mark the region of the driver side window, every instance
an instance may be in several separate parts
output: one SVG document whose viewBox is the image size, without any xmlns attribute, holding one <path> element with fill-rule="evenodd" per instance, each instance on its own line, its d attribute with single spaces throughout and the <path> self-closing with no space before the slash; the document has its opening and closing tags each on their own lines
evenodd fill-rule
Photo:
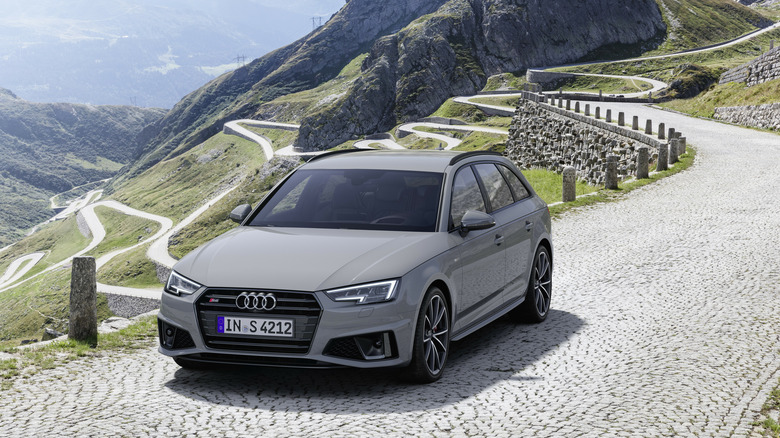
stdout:
<svg viewBox="0 0 780 438">
<path fill-rule="evenodd" d="M 454 179 L 450 215 L 454 229 L 459 227 L 466 211 L 471 210 L 486 212 L 486 208 L 483 196 L 474 173 L 470 165 L 459 170 Z"/>
</svg>

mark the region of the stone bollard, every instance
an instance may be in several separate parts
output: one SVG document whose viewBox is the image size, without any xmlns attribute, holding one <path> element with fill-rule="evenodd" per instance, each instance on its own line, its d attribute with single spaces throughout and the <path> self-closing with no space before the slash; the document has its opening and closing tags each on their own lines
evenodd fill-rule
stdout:
<svg viewBox="0 0 780 438">
<path fill-rule="evenodd" d="M 611 123 L 612 121 L 611 113 L 612 115 L 611 109 L 607 109 L 606 112 L 606 121 L 607 123 Z"/>
<path fill-rule="evenodd" d="M 672 139 L 675 138 L 675 128 L 669 128 L 668 130 L 667 137 L 668 139 Z"/>
<path fill-rule="evenodd" d="M 669 146 L 665 143 L 660 143 L 658 150 L 658 158 L 656 171 L 661 171 L 668 170 L 668 166 Z"/>
<path fill-rule="evenodd" d="M 679 143 L 678 139 L 674 138 L 675 139 L 670 139 L 669 144 L 669 164 L 672 165 L 679 161 L 678 143 Z"/>
<path fill-rule="evenodd" d="M 562 108 L 563 106 L 563 98 L 561 97 L 559 97 L 558 102 L 558 108 Z"/>
<path fill-rule="evenodd" d="M 665 138 L 665 123 L 659 123 L 658 128 L 658 139 L 660 140 L 664 140 Z"/>
<path fill-rule="evenodd" d="M 587 104 L 585 106 L 585 111 L 584 115 L 586 116 L 590 116 L 590 106 L 591 105 Z"/>
<path fill-rule="evenodd" d="M 622 127 L 623 126 L 625 125 L 625 116 L 624 112 L 619 112 L 618 115 L 618 125 Z"/>
<path fill-rule="evenodd" d="M 569 111 L 571 110 L 571 101 L 572 100 L 568 99 L 566 101 L 566 110 Z"/>
<path fill-rule="evenodd" d="M 599 91 L 599 101 L 603 101 L 603 93 L 601 89 Z"/>
<path fill-rule="evenodd" d="M 632 129 L 635 130 L 639 130 L 639 117 L 637 116 L 633 116 L 632 123 Z"/>
<path fill-rule="evenodd" d="M 72 264 L 72 272 L 70 298 L 70 308 L 69 339 L 86 342 L 94 346 L 97 345 L 97 297 L 96 274 L 96 263 L 94 257 L 74 257 Z"/>
<path fill-rule="evenodd" d="M 571 202 L 576 200 L 576 171 L 574 167 L 568 166 L 563 170 L 562 175 L 562 202 Z"/>
<path fill-rule="evenodd" d="M 596 107 L 595 110 L 595 117 L 596 119 L 600 119 L 600 107 Z"/>
<path fill-rule="evenodd" d="M 686 153 L 687 151 L 687 142 L 686 137 L 679 137 L 678 140 L 678 155 L 682 155 Z"/>
<path fill-rule="evenodd" d="M 652 120 L 649 119 L 646 121 L 645 134 L 650 135 L 652 135 Z"/>
<path fill-rule="evenodd" d="M 578 101 L 579 102 L 575 102 L 575 110 L 574 108 L 575 113 L 580 113 L 580 102 Z"/>
<path fill-rule="evenodd" d="M 638 148 L 637 162 L 637 166 L 636 175 L 637 179 L 645 179 L 649 177 L 649 148 L 646 146 L 642 146 Z"/>
<path fill-rule="evenodd" d="M 618 189 L 618 176 L 617 172 L 618 164 L 618 156 L 614 155 L 607 155 L 607 161 L 605 179 L 605 188 L 607 189 L 614 190 Z"/>
</svg>

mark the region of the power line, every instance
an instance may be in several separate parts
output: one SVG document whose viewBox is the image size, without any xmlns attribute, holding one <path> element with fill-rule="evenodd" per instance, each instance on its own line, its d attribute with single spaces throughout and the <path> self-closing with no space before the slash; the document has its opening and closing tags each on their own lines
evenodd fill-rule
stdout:
<svg viewBox="0 0 780 438">
<path fill-rule="evenodd" d="M 237 63 L 235 64 L 240 64 L 240 66 L 244 66 L 246 57 L 243 55 L 238 55 L 232 60 Z"/>
</svg>

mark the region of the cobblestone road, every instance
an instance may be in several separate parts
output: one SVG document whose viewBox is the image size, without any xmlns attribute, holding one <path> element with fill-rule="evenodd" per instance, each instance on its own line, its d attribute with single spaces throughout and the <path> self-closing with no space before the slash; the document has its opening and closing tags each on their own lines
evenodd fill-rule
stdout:
<svg viewBox="0 0 780 438">
<path fill-rule="evenodd" d="M 624 201 L 581 209 L 554 222 L 556 267 L 553 309 L 547 321 L 539 326 L 516 325 L 505 319 L 456 344 L 443 380 L 422 387 L 398 383 L 392 372 L 275 370 L 232 370 L 222 373 L 186 371 L 151 349 L 67 365 L 41 373 L 31 381 L 17 381 L 12 390 L 0 393 L 0 436 L 381 436 L 746 436 L 780 369 L 780 136 L 706 122 L 645 108 L 613 105 L 644 118 L 648 113 L 683 132 L 700 153 L 692 169 L 630 194 Z"/>
</svg>

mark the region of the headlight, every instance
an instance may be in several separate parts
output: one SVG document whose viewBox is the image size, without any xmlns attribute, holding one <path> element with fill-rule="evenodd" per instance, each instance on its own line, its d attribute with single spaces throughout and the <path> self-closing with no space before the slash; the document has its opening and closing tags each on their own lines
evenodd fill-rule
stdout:
<svg viewBox="0 0 780 438">
<path fill-rule="evenodd" d="M 203 286 L 184 277 L 172 270 L 165 287 L 166 292 L 176 295 L 180 295 L 184 294 L 189 295 L 193 293 Z"/>
<path fill-rule="evenodd" d="M 393 299 L 397 288 L 398 280 L 390 280 L 384 281 L 325 291 L 326 294 L 335 301 L 353 301 L 357 304 L 368 304 L 388 301 Z"/>
</svg>

